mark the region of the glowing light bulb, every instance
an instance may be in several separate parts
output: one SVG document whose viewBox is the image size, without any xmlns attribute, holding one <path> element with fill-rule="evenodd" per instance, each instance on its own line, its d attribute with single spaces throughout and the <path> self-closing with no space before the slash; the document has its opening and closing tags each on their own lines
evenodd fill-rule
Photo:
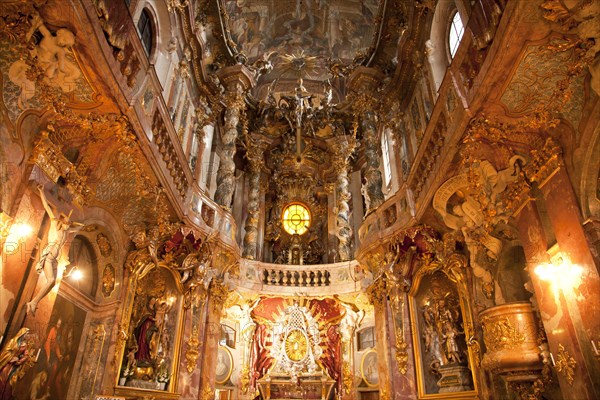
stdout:
<svg viewBox="0 0 600 400">
<path fill-rule="evenodd" d="M 13 228 L 15 233 L 19 238 L 23 238 L 31 234 L 33 230 L 31 226 L 25 223 L 18 223 L 14 225 L 13 224 Z"/>
<path fill-rule="evenodd" d="M 70 275 L 71 276 L 73 280 L 78 281 L 82 279 L 83 277 L 83 273 L 78 269 L 76 267 Z"/>
</svg>

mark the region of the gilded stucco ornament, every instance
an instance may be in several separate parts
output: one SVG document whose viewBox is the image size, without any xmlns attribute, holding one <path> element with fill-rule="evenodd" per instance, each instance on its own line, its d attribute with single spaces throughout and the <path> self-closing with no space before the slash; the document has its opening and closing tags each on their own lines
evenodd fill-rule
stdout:
<svg viewBox="0 0 600 400">
<path fill-rule="evenodd" d="M 577 366 L 577 362 L 564 347 L 562 344 L 559 344 L 558 349 L 557 359 L 555 363 L 556 371 L 564 375 L 566 380 L 569 385 L 573 385 L 575 370 Z"/>
<path fill-rule="evenodd" d="M 199 354 L 199 348 L 200 344 L 199 335 L 199 329 L 196 324 L 193 328 L 189 338 L 186 343 L 187 347 L 187 350 L 185 354 L 186 363 L 186 367 L 187 371 L 191 374 L 196 367 L 197 362 Z"/>
<path fill-rule="evenodd" d="M 571 46 L 587 50 L 584 55 L 579 57 L 575 64 L 576 67 L 587 67 L 591 76 L 591 88 L 600 96 L 600 27 L 600 4 L 596 1 L 583 0 L 568 2 L 557 0 L 550 0 L 545 2 L 540 6 L 544 11 L 544 18 L 554 24 L 563 33 L 576 35 L 576 39 L 568 39 L 572 42 Z"/>
</svg>

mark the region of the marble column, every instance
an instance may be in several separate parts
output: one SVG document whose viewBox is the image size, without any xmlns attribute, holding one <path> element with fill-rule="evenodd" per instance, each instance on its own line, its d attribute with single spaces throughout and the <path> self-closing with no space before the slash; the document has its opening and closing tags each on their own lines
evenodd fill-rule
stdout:
<svg viewBox="0 0 600 400">
<path fill-rule="evenodd" d="M 217 188 L 215 193 L 214 200 L 221 206 L 228 210 L 231 206 L 234 191 L 235 177 L 235 167 L 234 158 L 236 150 L 236 142 L 238 135 L 238 126 L 242 118 L 245 111 L 245 102 L 244 100 L 245 92 L 253 85 L 254 81 L 250 72 L 244 65 L 236 65 L 231 67 L 227 67 L 220 70 L 218 76 L 221 81 L 226 87 L 224 124 L 221 134 L 221 143 L 219 155 L 220 159 L 219 167 L 217 173 Z"/>
<path fill-rule="evenodd" d="M 249 191 L 247 207 L 247 215 L 245 223 L 245 234 L 243 242 L 244 246 L 243 251 L 243 257 L 252 260 L 256 259 L 257 253 L 257 243 L 259 223 L 260 203 L 260 183 L 261 171 L 264 164 L 264 151 L 266 147 L 266 142 L 255 139 L 250 139 L 246 146 L 246 156 L 249 162 Z"/>
<path fill-rule="evenodd" d="M 203 348 L 201 352 L 202 356 L 200 383 L 199 400 L 207 400 L 214 399 L 215 393 L 216 365 L 217 361 L 220 333 L 220 326 L 221 312 L 225 301 L 228 295 L 228 291 L 227 287 L 217 280 L 213 280 L 209 288 L 206 313 L 206 324 L 204 332 Z"/>
<path fill-rule="evenodd" d="M 370 301 L 374 307 L 375 330 L 376 340 L 376 348 L 378 359 L 379 400 L 391 400 L 392 391 L 391 382 L 391 347 L 389 342 L 388 333 L 390 329 L 388 317 L 388 304 L 385 280 L 380 277 L 368 287 L 367 292 Z"/>
<path fill-rule="evenodd" d="M 334 149 L 335 152 L 333 165 L 336 176 L 335 190 L 336 194 L 336 236 L 338 240 L 338 253 L 339 261 L 347 261 L 352 259 L 352 245 L 351 241 L 353 231 L 349 219 L 349 202 L 351 199 L 351 194 L 349 190 L 348 159 L 352 153 L 355 147 L 355 141 L 352 137 L 344 136 L 336 138 Z"/>
</svg>

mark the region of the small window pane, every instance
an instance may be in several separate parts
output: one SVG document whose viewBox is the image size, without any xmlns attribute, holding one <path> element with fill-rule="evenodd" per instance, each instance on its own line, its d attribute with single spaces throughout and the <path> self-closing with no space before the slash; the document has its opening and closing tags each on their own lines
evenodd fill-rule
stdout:
<svg viewBox="0 0 600 400">
<path fill-rule="evenodd" d="M 461 20 L 459 13 L 455 12 L 451 23 L 449 35 L 449 48 L 452 59 L 455 55 L 463 35 L 464 31 L 464 27 Z"/>
<path fill-rule="evenodd" d="M 389 187 L 392 178 L 391 165 L 389 149 L 389 143 L 387 135 L 389 131 L 385 130 L 382 135 L 382 154 L 384 171 L 385 181 L 385 187 Z"/>
<path fill-rule="evenodd" d="M 148 56 L 150 56 L 152 50 L 153 44 L 153 37 L 154 35 L 150 13 L 145 8 L 141 14 L 137 25 L 139 34 L 144 48 Z"/>
<path fill-rule="evenodd" d="M 371 348 L 375 347 L 375 336 L 374 327 L 369 327 L 362 330 L 357 333 L 358 339 L 358 343 L 357 345 L 358 351 L 362 351 Z"/>
</svg>

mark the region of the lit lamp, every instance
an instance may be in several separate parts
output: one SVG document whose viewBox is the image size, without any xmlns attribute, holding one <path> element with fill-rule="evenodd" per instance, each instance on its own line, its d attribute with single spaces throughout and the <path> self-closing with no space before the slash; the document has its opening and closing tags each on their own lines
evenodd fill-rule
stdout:
<svg viewBox="0 0 600 400">
<path fill-rule="evenodd" d="M 18 244 L 22 242 L 27 237 L 32 233 L 33 229 L 29 224 L 14 221 L 9 215 L 3 212 L 0 212 L 0 253 L 12 253 L 18 248 Z"/>
<path fill-rule="evenodd" d="M 83 278 L 83 274 L 81 270 L 79 270 L 77 266 L 72 266 L 67 273 L 63 275 L 63 278 L 69 278 L 73 280 L 74 281 L 78 281 L 82 279 Z"/>
<path fill-rule="evenodd" d="M 583 269 L 580 265 L 573 264 L 562 254 L 558 253 L 554 258 L 553 256 L 550 263 L 541 264 L 535 267 L 534 272 L 542 281 L 546 281 L 551 283 L 553 290 L 563 289 L 563 291 L 572 290 L 579 286 L 581 282 L 581 277 L 583 273 Z"/>
</svg>

